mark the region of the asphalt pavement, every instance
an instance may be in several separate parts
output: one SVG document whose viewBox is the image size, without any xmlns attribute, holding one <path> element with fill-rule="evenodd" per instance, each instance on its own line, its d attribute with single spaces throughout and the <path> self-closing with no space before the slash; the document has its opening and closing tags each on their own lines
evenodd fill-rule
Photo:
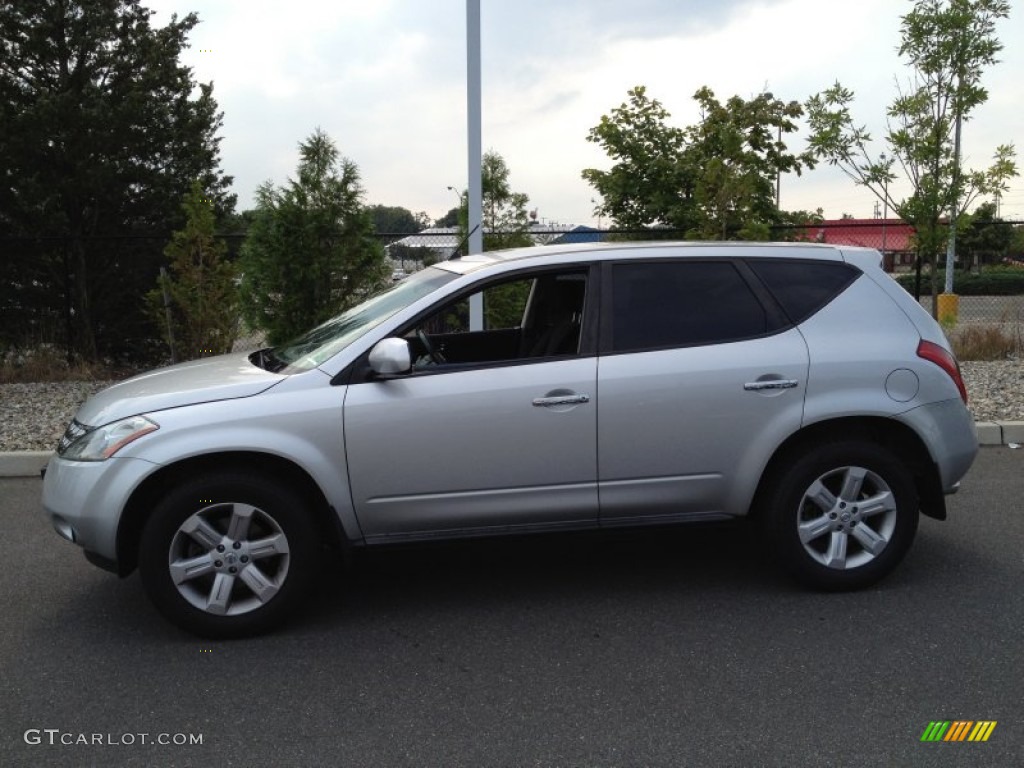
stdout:
<svg viewBox="0 0 1024 768">
<path fill-rule="evenodd" d="M 2 766 L 656 766 L 1024 766 L 1024 509 L 1024 450 L 984 447 L 943 523 L 924 518 L 907 560 L 884 583 L 867 591 L 834 595 L 803 591 L 772 570 L 748 526 L 716 525 L 610 535 L 579 535 L 415 547 L 362 553 L 349 568 L 331 568 L 305 611 L 285 630 L 262 638 L 222 643 L 202 642 L 165 624 L 147 604 L 137 576 L 122 581 L 87 564 L 78 549 L 57 537 L 42 516 L 37 478 L 0 479 L 0 553 L 4 572 L 0 603 L 0 762 Z M 934 720 L 997 721 L 988 742 L 920 742 L 923 731 Z"/>
</svg>

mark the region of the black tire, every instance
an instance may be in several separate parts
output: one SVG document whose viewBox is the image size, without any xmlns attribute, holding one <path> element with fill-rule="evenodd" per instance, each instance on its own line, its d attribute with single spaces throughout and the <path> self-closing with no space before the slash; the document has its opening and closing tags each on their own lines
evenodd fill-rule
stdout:
<svg viewBox="0 0 1024 768">
<path fill-rule="evenodd" d="M 309 590 L 318 565 L 317 533 L 313 518 L 301 496 L 268 478 L 237 472 L 205 476 L 191 480 L 174 489 L 157 505 L 142 531 L 139 553 L 139 572 L 149 598 L 164 617 L 186 631 L 204 637 L 222 639 L 259 634 L 279 626 L 295 609 Z"/>
<path fill-rule="evenodd" d="M 874 584 L 894 569 L 907 553 L 917 530 L 920 504 L 911 472 L 889 450 L 869 442 L 852 441 L 820 444 L 789 458 L 770 481 L 759 513 L 774 555 L 781 565 L 801 583 L 815 589 L 831 591 L 858 589 Z"/>
</svg>

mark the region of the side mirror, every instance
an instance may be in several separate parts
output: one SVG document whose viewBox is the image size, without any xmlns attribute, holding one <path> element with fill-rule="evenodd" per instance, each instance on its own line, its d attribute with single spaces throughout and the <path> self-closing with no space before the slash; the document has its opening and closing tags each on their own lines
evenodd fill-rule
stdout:
<svg viewBox="0 0 1024 768">
<path fill-rule="evenodd" d="M 409 373 L 412 366 L 411 354 L 408 342 L 404 339 L 391 337 L 383 339 L 374 346 L 369 355 L 368 361 L 371 369 L 377 376 L 386 377 Z"/>
</svg>

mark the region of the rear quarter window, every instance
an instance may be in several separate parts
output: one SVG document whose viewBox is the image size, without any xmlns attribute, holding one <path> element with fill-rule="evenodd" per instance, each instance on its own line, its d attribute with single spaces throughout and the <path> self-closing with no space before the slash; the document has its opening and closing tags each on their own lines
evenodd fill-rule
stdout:
<svg viewBox="0 0 1024 768">
<path fill-rule="evenodd" d="M 799 324 L 820 310 L 846 289 L 861 273 L 855 268 L 842 262 L 818 262 L 782 260 L 748 260 L 747 264 L 761 280 L 779 303 L 793 324 Z"/>
</svg>

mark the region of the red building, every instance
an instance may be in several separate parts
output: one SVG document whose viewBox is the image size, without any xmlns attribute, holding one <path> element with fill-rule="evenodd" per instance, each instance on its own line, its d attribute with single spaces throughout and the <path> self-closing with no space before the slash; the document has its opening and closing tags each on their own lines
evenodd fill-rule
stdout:
<svg viewBox="0 0 1024 768">
<path fill-rule="evenodd" d="M 886 268 L 891 269 L 894 264 L 906 265 L 913 262 L 913 226 L 899 219 L 841 219 L 828 220 L 806 227 L 807 240 L 837 245 L 860 246 L 874 248 L 880 251 L 886 256 L 885 260 Z"/>
</svg>

